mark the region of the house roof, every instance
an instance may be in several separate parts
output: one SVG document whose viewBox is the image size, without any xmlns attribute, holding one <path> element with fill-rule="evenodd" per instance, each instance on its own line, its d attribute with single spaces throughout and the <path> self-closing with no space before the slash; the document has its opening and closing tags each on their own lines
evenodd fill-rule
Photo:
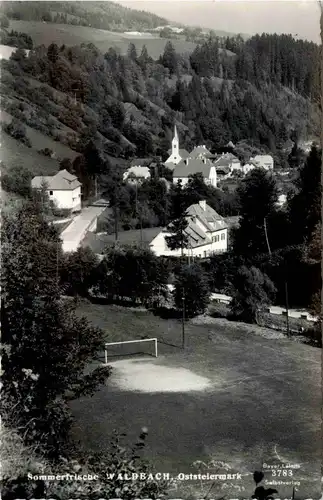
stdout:
<svg viewBox="0 0 323 500">
<path fill-rule="evenodd" d="M 153 161 L 152 158 L 136 158 L 132 160 L 130 166 L 131 167 L 135 166 L 136 167 L 145 167 L 149 166 L 152 162 Z"/>
<path fill-rule="evenodd" d="M 270 155 L 257 155 L 254 157 L 249 159 L 252 161 L 259 162 L 257 161 L 264 162 L 271 162 L 273 161 L 273 157 Z"/>
<path fill-rule="evenodd" d="M 163 165 L 169 169 L 172 170 L 174 170 L 176 166 L 176 164 L 172 162 L 164 162 L 164 164 Z"/>
<path fill-rule="evenodd" d="M 194 148 L 190 154 L 190 158 L 197 158 L 201 155 L 208 157 L 213 156 L 209 150 L 207 149 L 205 145 L 199 145 Z"/>
<path fill-rule="evenodd" d="M 144 166 L 131 166 L 125 173 L 125 177 L 135 176 L 136 177 L 142 177 L 146 178 L 150 177 L 150 171 L 148 167 Z"/>
<path fill-rule="evenodd" d="M 189 157 L 190 155 L 190 153 L 185 149 L 179 149 L 178 152 L 179 156 L 183 159 L 185 159 Z M 172 153 L 172 149 L 169 149 L 168 152 L 169 155 L 173 154 Z"/>
<path fill-rule="evenodd" d="M 37 176 L 32 179 L 31 183 L 32 187 L 37 189 L 41 188 L 45 183 L 48 189 L 53 190 L 73 190 L 81 186 L 81 184 L 78 180 L 76 176 L 70 173 L 65 169 L 60 171 L 56 175 L 52 176 Z"/>
<path fill-rule="evenodd" d="M 205 211 L 199 203 L 190 206 L 187 210 L 187 215 L 194 217 L 198 217 L 203 224 L 207 227 L 209 231 L 214 231 L 224 229 L 228 227 L 226 223 L 224 218 L 219 214 L 211 207 L 205 203 Z"/>
<path fill-rule="evenodd" d="M 178 178 L 185 178 L 189 176 L 197 173 L 201 173 L 204 178 L 209 178 L 211 168 L 213 165 L 211 161 L 207 159 L 203 160 L 198 158 L 196 159 L 192 159 L 188 158 L 186 161 L 182 161 L 177 164 L 173 172 L 173 177 Z"/>
<path fill-rule="evenodd" d="M 142 232 L 139 230 L 121 231 L 118 235 L 118 243 L 125 245 L 136 245 L 142 243 L 145 248 L 149 248 L 149 246 L 153 239 L 162 231 L 161 227 L 157 228 L 147 228 L 142 230 Z M 100 234 L 88 233 L 81 245 L 85 247 L 90 247 L 94 253 L 98 254 L 102 254 L 107 247 L 112 246 L 116 243 L 115 238 L 115 234 Z"/>
</svg>

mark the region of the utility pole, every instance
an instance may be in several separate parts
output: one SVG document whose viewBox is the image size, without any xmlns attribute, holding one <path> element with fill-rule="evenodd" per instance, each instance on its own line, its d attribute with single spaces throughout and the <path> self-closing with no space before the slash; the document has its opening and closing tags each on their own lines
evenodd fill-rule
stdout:
<svg viewBox="0 0 323 500">
<path fill-rule="evenodd" d="M 182 290 L 182 347 L 184 350 L 186 346 L 185 329 L 185 300 L 184 287 Z"/>
<path fill-rule="evenodd" d="M 285 281 L 285 291 L 286 309 L 286 324 L 287 334 L 288 338 L 290 336 L 289 321 L 289 312 L 288 295 L 288 290 L 287 281 Z"/>
<path fill-rule="evenodd" d="M 264 228 L 266 240 L 269 255 L 271 255 L 271 251 L 270 247 L 269 242 L 267 231 L 266 218 L 264 218 Z"/>
<path fill-rule="evenodd" d="M 117 216 L 119 216 L 118 211 L 118 207 L 116 204 L 114 208 L 115 216 L 115 241 L 118 241 L 118 223 L 119 221 L 118 222 L 119 217 Z"/>
</svg>

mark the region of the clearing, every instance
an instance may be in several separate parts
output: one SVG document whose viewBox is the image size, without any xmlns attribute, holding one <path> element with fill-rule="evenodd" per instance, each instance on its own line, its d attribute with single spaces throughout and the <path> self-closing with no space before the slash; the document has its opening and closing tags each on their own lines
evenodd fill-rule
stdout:
<svg viewBox="0 0 323 500">
<path fill-rule="evenodd" d="M 32 38 L 35 46 L 43 44 L 46 46 L 53 42 L 62 45 L 70 46 L 92 43 L 101 51 L 105 53 L 112 47 L 119 50 L 121 54 L 126 54 L 129 44 L 133 42 L 139 55 L 144 44 L 152 58 L 157 59 L 161 55 L 168 40 L 157 36 L 152 36 L 148 34 L 139 37 L 135 35 L 110 31 L 87 27 L 59 24 L 30 21 L 18 21 L 10 20 L 10 28 L 14 30 L 23 32 L 29 34 Z M 172 39 L 171 41 L 177 52 L 182 53 L 186 52 L 191 53 L 194 49 L 196 44 L 192 42 L 187 42 L 183 40 Z"/>
<path fill-rule="evenodd" d="M 227 495 L 239 491 L 251 492 L 253 485 L 251 473 L 261 466 L 262 461 L 270 464 L 293 463 L 301 466 L 293 472 L 293 480 L 301 484 L 297 486 L 299 498 L 316 498 L 320 490 L 320 428 L 321 424 L 320 411 L 321 400 L 320 385 L 320 350 L 285 339 L 264 338 L 252 325 L 249 332 L 229 323 L 194 325 L 190 322 L 186 326 L 187 347 L 185 351 L 181 349 L 181 324 L 175 320 L 163 320 L 144 310 L 110 305 L 97 305 L 85 302 L 79 306 L 79 313 L 85 315 L 94 325 L 102 328 L 107 334 L 107 342 L 134 339 L 158 337 L 159 358 L 127 356 L 122 359 L 111 358 L 112 374 L 105 385 L 90 398 L 86 397 L 72 403 L 73 412 L 76 418 L 75 435 L 88 450 L 106 450 L 114 429 L 127 434 L 127 443 L 134 443 L 142 427 L 149 428 L 145 455 L 159 471 L 173 474 L 193 472 L 192 463 L 197 460 L 224 460 L 234 473 L 243 473 L 243 478 L 226 491 Z M 278 485 L 279 494 L 291 496 L 292 486 Z M 182 492 L 190 485 L 181 483 Z M 273 479 L 268 471 L 266 479 Z"/>
</svg>

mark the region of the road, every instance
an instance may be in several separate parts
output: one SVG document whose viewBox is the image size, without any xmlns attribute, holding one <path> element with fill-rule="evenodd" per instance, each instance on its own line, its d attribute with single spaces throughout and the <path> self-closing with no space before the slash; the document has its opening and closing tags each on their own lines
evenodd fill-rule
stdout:
<svg viewBox="0 0 323 500">
<path fill-rule="evenodd" d="M 106 209 L 106 207 L 98 206 L 90 206 L 83 209 L 81 213 L 75 217 L 69 226 L 62 232 L 60 236 L 62 241 L 62 248 L 64 252 L 73 252 L 77 250 L 81 242 L 84 238 L 89 230 L 93 229 L 93 225 L 95 225 L 97 219 Z"/>
</svg>

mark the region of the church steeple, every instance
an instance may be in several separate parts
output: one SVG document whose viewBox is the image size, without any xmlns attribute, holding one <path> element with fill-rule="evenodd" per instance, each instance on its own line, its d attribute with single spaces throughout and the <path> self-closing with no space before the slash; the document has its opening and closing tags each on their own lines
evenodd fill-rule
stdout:
<svg viewBox="0 0 323 500">
<path fill-rule="evenodd" d="M 172 142 L 172 155 L 176 155 L 176 157 L 179 153 L 179 140 L 177 130 L 176 124 L 174 127 L 174 136 Z"/>
</svg>

